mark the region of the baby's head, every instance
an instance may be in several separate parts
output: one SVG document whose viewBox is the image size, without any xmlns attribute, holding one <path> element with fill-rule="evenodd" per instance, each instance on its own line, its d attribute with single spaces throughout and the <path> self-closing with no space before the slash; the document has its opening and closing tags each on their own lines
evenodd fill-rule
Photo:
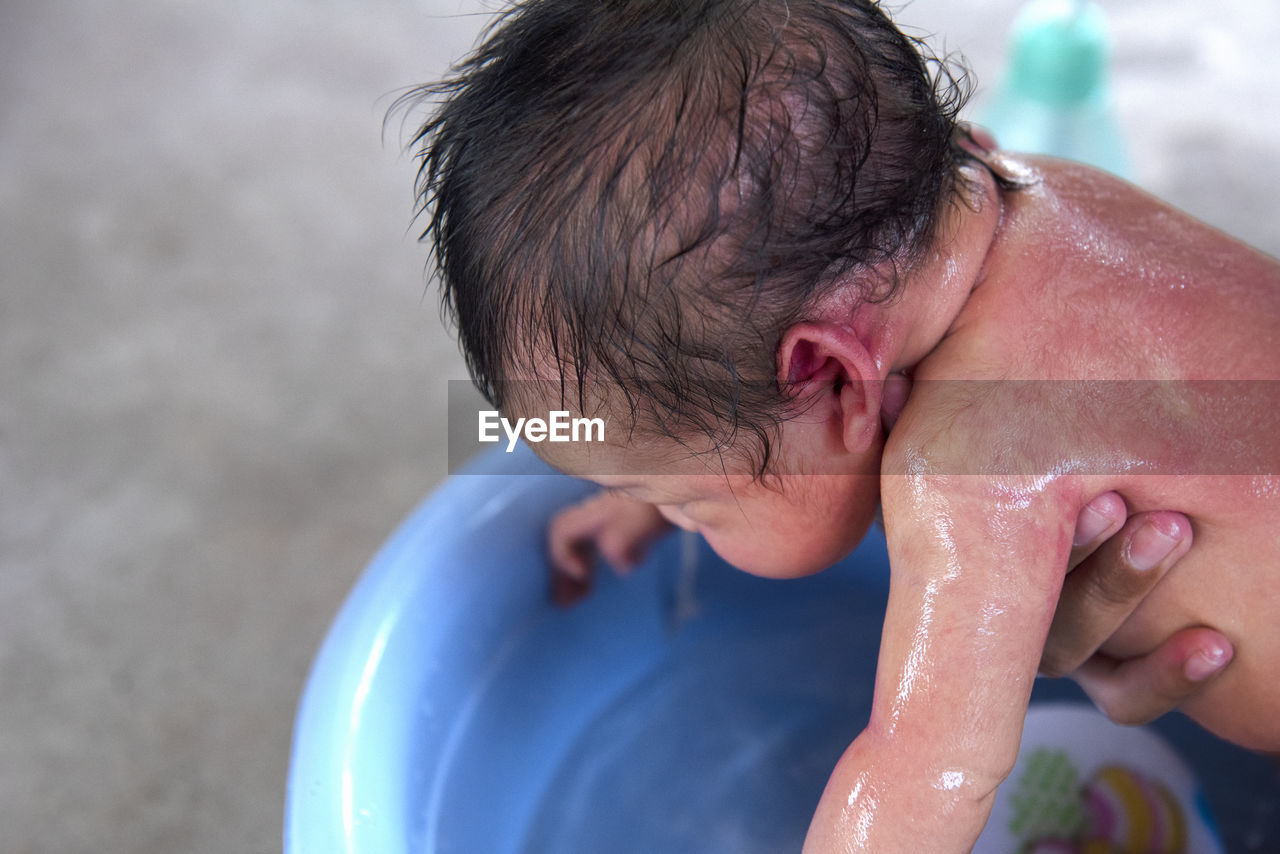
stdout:
<svg viewBox="0 0 1280 854">
<path fill-rule="evenodd" d="M 575 409 L 602 404 L 637 442 L 677 441 L 755 479 L 787 465 L 781 427 L 803 413 L 807 404 L 791 383 L 798 369 L 785 340 L 819 302 L 837 299 L 852 310 L 859 302 L 887 300 L 933 240 L 944 210 L 961 189 L 960 158 L 952 140 L 962 93 L 943 65 L 923 58 L 920 44 L 900 33 L 874 3 L 863 0 L 524 0 L 501 17 L 452 80 L 411 93 L 410 101 L 440 97 L 444 103 L 419 133 L 422 163 L 417 187 L 445 296 L 473 378 L 492 404 L 507 411 L 533 407 L 527 379 L 547 381 Z"/>
</svg>

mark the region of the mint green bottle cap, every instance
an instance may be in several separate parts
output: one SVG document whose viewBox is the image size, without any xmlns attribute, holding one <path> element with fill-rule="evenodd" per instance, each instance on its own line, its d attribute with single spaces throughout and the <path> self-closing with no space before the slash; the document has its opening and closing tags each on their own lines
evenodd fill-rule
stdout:
<svg viewBox="0 0 1280 854">
<path fill-rule="evenodd" d="M 1019 13 L 1014 23 L 1008 86 L 1012 94 L 1055 106 L 1070 106 L 1085 102 L 1101 92 L 1104 87 L 1109 50 L 1109 42 L 1105 15 L 1097 3 L 1072 0 L 1034 0 Z"/>
</svg>

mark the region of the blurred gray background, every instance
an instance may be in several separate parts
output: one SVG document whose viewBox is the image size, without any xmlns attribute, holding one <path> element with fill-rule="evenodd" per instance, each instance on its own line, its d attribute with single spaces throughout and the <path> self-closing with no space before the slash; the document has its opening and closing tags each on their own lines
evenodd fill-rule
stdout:
<svg viewBox="0 0 1280 854">
<path fill-rule="evenodd" d="M 412 165 L 397 123 L 383 136 L 383 113 L 402 88 L 437 77 L 470 47 L 492 0 L 221 0 L 5 0 L 0 5 L 0 850 L 11 853 L 278 851 L 292 716 L 311 656 L 350 583 L 396 522 L 445 474 L 444 381 L 466 377 L 423 276 L 426 257 L 410 225 Z M 1280 88 L 1272 74 L 1280 12 L 1273 0 L 1108 0 L 1116 46 L 1112 89 L 1141 185 L 1273 254 L 1280 253 Z M 897 16 L 970 60 L 985 93 L 998 83 L 1014 0 L 916 0 Z"/>
</svg>

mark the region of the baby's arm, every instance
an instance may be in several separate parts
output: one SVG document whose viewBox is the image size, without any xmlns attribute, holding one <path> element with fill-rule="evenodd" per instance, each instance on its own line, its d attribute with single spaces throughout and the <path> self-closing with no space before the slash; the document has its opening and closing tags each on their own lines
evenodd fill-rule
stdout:
<svg viewBox="0 0 1280 854">
<path fill-rule="evenodd" d="M 947 474 L 962 469 L 942 446 L 952 445 L 954 419 L 948 419 L 914 457 L 911 451 L 881 481 L 891 565 L 891 586 L 870 723 L 840 760 L 826 788 L 806 841 L 805 854 L 824 852 L 968 852 L 982 830 L 999 785 L 1013 768 L 1031 689 L 1067 563 L 1083 485 L 1073 478 Z"/>
</svg>

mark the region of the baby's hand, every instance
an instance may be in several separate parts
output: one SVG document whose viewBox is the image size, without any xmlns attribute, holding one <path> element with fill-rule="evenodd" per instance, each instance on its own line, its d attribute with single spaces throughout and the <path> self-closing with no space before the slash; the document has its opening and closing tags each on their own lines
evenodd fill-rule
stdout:
<svg viewBox="0 0 1280 854">
<path fill-rule="evenodd" d="M 553 601 L 562 606 L 573 605 L 589 591 L 597 560 L 603 558 L 616 572 L 626 573 L 642 560 L 649 547 L 672 528 L 655 507 L 620 494 L 605 491 L 561 511 L 551 520 L 548 530 L 548 551 L 552 573 L 551 584 Z"/>
</svg>

